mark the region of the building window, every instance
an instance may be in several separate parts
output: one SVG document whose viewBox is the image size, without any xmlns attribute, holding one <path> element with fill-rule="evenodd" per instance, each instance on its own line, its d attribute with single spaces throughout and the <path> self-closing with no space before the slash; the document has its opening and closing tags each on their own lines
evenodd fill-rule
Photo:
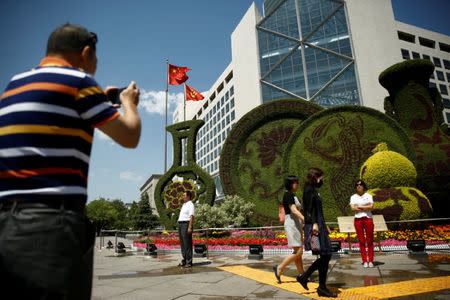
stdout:
<svg viewBox="0 0 450 300">
<path fill-rule="evenodd" d="M 436 75 L 438 80 L 443 81 L 445 81 L 444 74 L 444 73 L 440 71 L 436 71 Z"/>
<path fill-rule="evenodd" d="M 415 36 L 411 34 L 404 32 L 400 31 L 396 32 L 398 33 L 398 38 L 401 40 L 412 43 L 415 43 Z"/>
<path fill-rule="evenodd" d="M 440 59 L 436 57 L 433 57 L 433 62 L 436 67 L 442 67 Z"/>
<path fill-rule="evenodd" d="M 230 117 L 228 114 L 226 117 L 226 124 L 228 125 L 230 122 Z"/>
<path fill-rule="evenodd" d="M 443 43 L 439 43 L 439 47 L 441 51 L 447 52 L 450 53 L 450 45 Z"/>
<path fill-rule="evenodd" d="M 218 94 L 223 90 L 224 86 L 223 82 L 218 86 L 217 90 L 217 94 Z"/>
<path fill-rule="evenodd" d="M 450 70 L 450 61 L 445 59 L 443 59 L 443 63 L 445 68 Z"/>
<path fill-rule="evenodd" d="M 224 97 L 222 97 L 221 100 L 221 106 L 225 105 L 224 104 Z"/>
<path fill-rule="evenodd" d="M 233 77 L 233 71 L 231 71 L 227 76 L 225 79 L 226 83 L 228 83 Z"/>
<path fill-rule="evenodd" d="M 230 108 L 229 103 L 227 103 L 226 108 L 225 112 L 226 110 L 226 113 L 228 113 Z"/>
<path fill-rule="evenodd" d="M 450 113 L 446 113 L 447 123 L 450 123 Z"/>
<path fill-rule="evenodd" d="M 416 52 L 412 51 L 412 55 L 413 59 L 420 59 L 420 54 Z"/>
<path fill-rule="evenodd" d="M 225 95 L 225 100 L 226 102 L 229 98 L 229 92 L 227 91 Z"/>
<path fill-rule="evenodd" d="M 446 73 L 447 81 L 448 82 L 450 82 L 450 73 L 448 72 Z"/>
<path fill-rule="evenodd" d="M 233 109 L 231 112 L 231 120 L 233 121 L 235 118 L 235 112 Z"/>
<path fill-rule="evenodd" d="M 429 87 L 432 88 L 436 88 L 436 84 L 433 82 L 429 82 Z"/>
<path fill-rule="evenodd" d="M 230 101 L 231 108 L 234 108 L 234 99 L 233 97 Z"/>
<path fill-rule="evenodd" d="M 225 134 L 226 134 L 224 130 L 222 133 L 222 140 L 225 140 Z"/>
<path fill-rule="evenodd" d="M 225 119 L 223 119 L 222 122 L 222 128 L 225 128 Z"/>
<path fill-rule="evenodd" d="M 423 59 L 427 59 L 427 60 L 431 61 L 431 57 L 428 55 L 424 54 L 422 55 Z"/>
<path fill-rule="evenodd" d="M 410 58 L 409 51 L 405 49 L 401 49 L 401 51 L 403 59 L 409 60 Z"/>
<path fill-rule="evenodd" d="M 446 85 L 441 84 L 439 85 L 440 93 L 443 95 L 448 95 L 448 93 Z"/>
<path fill-rule="evenodd" d="M 433 48 L 434 50 L 435 46 L 435 41 L 425 38 L 421 37 L 418 37 L 420 45 L 431 48 Z"/>
<path fill-rule="evenodd" d="M 443 106 L 448 109 L 450 109 L 450 99 L 445 98 L 441 99 L 443 100 Z"/>
<path fill-rule="evenodd" d="M 231 86 L 229 92 L 230 90 L 230 96 L 233 96 L 234 94 L 234 86 Z"/>
</svg>

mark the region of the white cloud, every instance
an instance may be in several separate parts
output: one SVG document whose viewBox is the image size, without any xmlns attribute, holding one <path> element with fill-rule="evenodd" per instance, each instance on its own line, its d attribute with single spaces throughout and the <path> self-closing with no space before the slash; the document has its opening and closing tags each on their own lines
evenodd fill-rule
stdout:
<svg viewBox="0 0 450 300">
<path fill-rule="evenodd" d="M 141 181 L 143 178 L 144 177 L 130 170 L 128 170 L 120 173 L 120 179 L 126 181 Z"/>
<path fill-rule="evenodd" d="M 162 115 L 166 114 L 165 113 L 165 99 L 166 95 L 165 91 L 157 91 L 149 90 L 151 91 L 141 90 L 140 102 L 139 107 L 144 109 L 148 113 L 154 113 Z M 183 101 L 184 97 L 184 93 L 169 93 L 168 100 L 168 109 L 171 113 L 177 104 Z"/>
</svg>

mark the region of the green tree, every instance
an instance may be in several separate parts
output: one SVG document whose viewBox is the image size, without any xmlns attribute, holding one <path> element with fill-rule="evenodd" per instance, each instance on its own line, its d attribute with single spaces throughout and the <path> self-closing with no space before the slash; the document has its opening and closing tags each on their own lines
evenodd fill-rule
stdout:
<svg viewBox="0 0 450 300">
<path fill-rule="evenodd" d="M 221 204 L 211 206 L 208 204 L 200 204 L 196 206 L 195 218 L 197 227 L 203 228 L 220 227 L 234 226 L 238 227 L 247 225 L 250 217 L 252 216 L 255 204 L 245 200 L 241 197 L 236 195 L 230 196 L 227 195 Z"/>
<path fill-rule="evenodd" d="M 103 198 L 99 198 L 92 201 L 87 204 L 86 209 L 86 213 L 88 217 L 94 224 L 96 228 L 97 234 L 99 234 L 100 230 L 105 229 L 113 229 L 113 226 L 117 219 L 119 214 L 115 207 L 107 200 Z"/>
<path fill-rule="evenodd" d="M 134 202 L 132 204 L 129 212 L 129 216 L 133 229 L 138 230 L 142 230 L 153 229 L 159 225 L 159 218 L 152 213 L 152 208 L 150 207 L 148 193 L 141 194 L 141 198 L 138 203 Z"/>
<path fill-rule="evenodd" d="M 111 205 L 115 208 L 118 213 L 118 216 L 116 220 L 113 225 L 113 228 L 116 229 L 126 230 L 131 228 L 132 226 L 128 215 L 129 211 L 125 204 L 122 200 L 118 199 L 117 199 L 110 201 Z"/>
<path fill-rule="evenodd" d="M 226 218 L 225 224 L 229 226 L 232 225 L 238 227 L 248 225 L 249 219 L 252 216 L 255 205 L 253 202 L 247 201 L 243 198 L 237 195 L 227 195 L 221 205 L 220 204 L 220 209 L 224 211 Z"/>
</svg>

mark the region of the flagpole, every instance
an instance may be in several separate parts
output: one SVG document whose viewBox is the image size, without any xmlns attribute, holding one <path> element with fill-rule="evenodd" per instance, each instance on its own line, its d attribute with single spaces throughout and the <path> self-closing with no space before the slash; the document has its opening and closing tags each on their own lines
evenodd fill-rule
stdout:
<svg viewBox="0 0 450 300">
<path fill-rule="evenodd" d="M 186 85 L 184 82 L 184 121 L 186 121 Z"/>
<path fill-rule="evenodd" d="M 166 88 L 165 107 L 165 118 L 164 137 L 165 142 L 164 145 L 164 173 L 168 172 L 167 171 L 167 132 L 166 128 L 168 125 L 168 102 L 169 82 L 169 61 L 167 58 L 166 61 L 167 68 L 166 75 Z"/>
</svg>

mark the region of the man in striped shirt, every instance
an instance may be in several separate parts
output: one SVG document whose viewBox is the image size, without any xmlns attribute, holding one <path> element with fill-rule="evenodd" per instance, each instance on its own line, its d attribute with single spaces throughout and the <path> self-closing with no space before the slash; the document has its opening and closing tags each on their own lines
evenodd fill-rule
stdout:
<svg viewBox="0 0 450 300">
<path fill-rule="evenodd" d="M 0 279 L 3 295 L 14 295 L 18 299 L 89 299 L 91 291 L 94 230 L 84 214 L 84 208 L 87 197 L 87 180 L 94 129 L 98 128 L 122 146 L 135 149 L 139 141 L 141 126 L 137 107 L 139 100 L 139 91 L 133 81 L 120 95 L 124 114 L 119 113 L 107 100 L 106 95 L 93 78 L 97 65 L 96 48 L 97 36 L 78 26 L 66 24 L 56 29 L 50 36 L 47 45 L 47 55 L 35 69 L 16 75 L 11 80 L 0 99 Z"/>
</svg>

